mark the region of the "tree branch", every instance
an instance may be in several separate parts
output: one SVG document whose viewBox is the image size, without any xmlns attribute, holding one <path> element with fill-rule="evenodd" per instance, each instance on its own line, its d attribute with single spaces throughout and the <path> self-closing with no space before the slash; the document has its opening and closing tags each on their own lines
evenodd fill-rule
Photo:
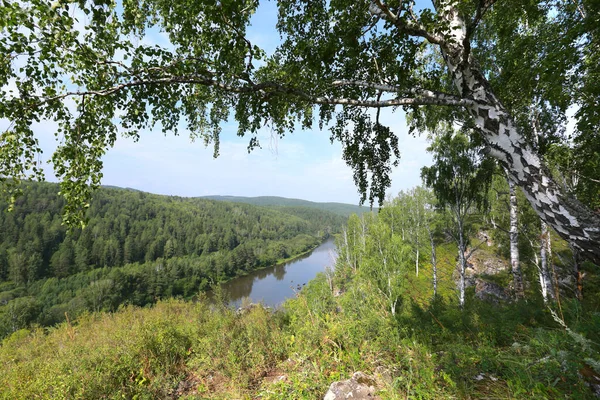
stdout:
<svg viewBox="0 0 600 400">
<path fill-rule="evenodd" d="M 355 86 L 374 89 L 382 92 L 399 93 L 403 94 L 404 93 L 421 98 L 428 98 L 435 99 L 441 102 L 446 102 L 444 101 L 452 102 L 453 105 L 474 106 L 486 104 L 484 103 L 470 99 L 464 98 L 448 93 L 417 88 L 412 88 L 406 89 L 387 84 L 380 84 L 357 80 L 358 81 L 346 80 L 337 80 L 332 83 L 335 86 Z"/>
<path fill-rule="evenodd" d="M 433 44 L 444 45 L 445 41 L 442 36 L 436 35 L 430 32 L 422 25 L 416 21 L 411 21 L 405 20 L 396 15 L 384 4 L 379 0 L 373 0 L 369 6 L 369 12 L 373 15 L 386 20 L 390 22 L 401 32 L 412 36 L 416 36 L 424 38 Z"/>
<path fill-rule="evenodd" d="M 195 84 L 216 88 L 232 94 L 256 93 L 289 95 L 314 104 L 341 105 L 348 105 L 372 108 L 381 108 L 408 105 L 427 105 L 450 106 L 471 106 L 476 103 L 470 99 L 464 99 L 456 96 L 419 89 L 409 90 L 413 96 L 382 100 L 374 100 L 319 96 L 315 96 L 297 88 L 287 86 L 274 82 L 251 83 L 247 81 L 239 86 L 216 81 L 212 77 L 199 75 L 179 76 L 169 76 L 138 79 L 100 90 L 78 91 L 70 91 L 56 96 L 41 98 L 33 107 L 75 96 L 96 96 L 105 97 L 127 89 L 139 86 L 152 85 Z M 336 81 L 333 86 L 344 85 L 343 81 Z M 365 83 L 361 83 L 365 85 L 372 85 Z M 381 84 L 371 84 L 376 86 Z M 353 82 L 356 84 L 361 82 Z"/>
<path fill-rule="evenodd" d="M 473 248 L 472 249 L 465 258 L 465 260 L 467 260 L 472 256 L 474 252 L 480 248 L 483 244 L 487 242 L 487 240 L 482 240 L 477 246 Z"/>
<path fill-rule="evenodd" d="M 472 20 L 467 26 L 467 31 L 466 36 L 469 40 L 475 30 L 483 18 L 485 14 L 497 0 L 479 0 L 475 16 Z"/>
</svg>

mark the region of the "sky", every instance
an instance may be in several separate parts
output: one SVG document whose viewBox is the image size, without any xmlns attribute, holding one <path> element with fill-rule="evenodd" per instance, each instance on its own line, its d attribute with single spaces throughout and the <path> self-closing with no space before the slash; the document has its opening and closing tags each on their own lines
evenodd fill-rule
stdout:
<svg viewBox="0 0 600 400">
<path fill-rule="evenodd" d="M 179 136 L 165 135 L 159 130 L 140 132 L 139 142 L 126 138 L 119 138 L 114 146 L 103 158 L 104 166 L 102 184 L 133 188 L 153 193 L 191 197 L 210 195 L 259 196 L 281 196 L 323 202 L 338 202 L 358 204 L 360 198 L 353 180 L 352 171 L 342 159 L 342 147 L 338 142 L 331 144 L 329 130 L 304 131 L 299 129 L 279 140 L 266 127 L 259 136 L 262 148 L 247 154 L 248 138 L 236 137 L 237 125 L 233 122 L 223 126 L 220 148 L 220 156 L 214 160 L 212 147 L 206 148 L 201 140 L 192 143 L 183 130 Z M 400 165 L 392 170 L 392 185 L 387 193 L 392 195 L 420 184 L 420 168 L 431 163 L 431 157 L 426 152 L 427 142 L 424 136 L 416 137 L 409 135 L 402 111 L 394 113 L 385 110 L 381 115 L 382 122 L 388 124 L 398 136 L 401 154 Z M 248 36 L 252 43 L 270 52 L 277 45 L 279 37 L 274 28 L 276 13 L 274 2 L 266 2 L 253 17 Z M 45 123 L 34 127 L 44 152 L 41 160 L 49 160 L 56 145 L 53 123 Z M 154 32 L 146 39 L 164 45 L 166 37 L 158 32 Z M 47 181 L 56 181 L 52 173 L 52 166 L 45 168 Z"/>
</svg>

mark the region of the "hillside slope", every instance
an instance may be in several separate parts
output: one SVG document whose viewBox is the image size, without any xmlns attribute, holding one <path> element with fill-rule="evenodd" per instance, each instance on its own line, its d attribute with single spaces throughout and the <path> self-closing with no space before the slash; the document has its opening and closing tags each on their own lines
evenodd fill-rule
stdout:
<svg viewBox="0 0 600 400">
<path fill-rule="evenodd" d="M 202 198 L 220 201 L 225 201 L 250 204 L 262 206 L 297 207 L 299 206 L 304 207 L 318 209 L 335 213 L 342 216 L 348 216 L 354 213 L 360 215 L 366 212 L 371 212 L 370 208 L 366 206 L 361 206 L 343 203 L 331 202 L 314 202 L 305 200 L 281 197 L 273 196 L 245 197 L 239 196 L 227 196 L 216 195 L 212 196 L 203 196 Z M 377 207 L 372 210 L 377 210 Z"/>
<path fill-rule="evenodd" d="M 30 183 L 25 186 L 24 195 L 17 200 L 14 211 L 0 213 L 0 337 L 32 323 L 50 325 L 63 320 L 66 311 L 71 317 L 86 311 L 114 310 L 124 303 L 143 306 L 162 298 L 177 296 L 189 298 L 210 285 L 280 261 L 313 248 L 330 234 L 337 232 L 345 221 L 344 217 L 322 210 L 299 207 L 283 209 L 201 199 L 154 195 L 138 191 L 104 188 L 97 191 L 87 213 L 88 226 L 69 233 L 61 223 L 62 197 L 57 195 L 58 185 L 49 183 Z M 7 210 L 7 204 L 0 201 L 0 210 Z"/>
</svg>

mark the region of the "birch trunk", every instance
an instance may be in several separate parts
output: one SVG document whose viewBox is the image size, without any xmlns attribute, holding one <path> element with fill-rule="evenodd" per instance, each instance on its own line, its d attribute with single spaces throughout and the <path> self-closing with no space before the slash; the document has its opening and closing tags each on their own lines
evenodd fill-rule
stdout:
<svg viewBox="0 0 600 400">
<path fill-rule="evenodd" d="M 466 245 L 464 239 L 464 237 L 462 224 L 459 220 L 459 241 L 458 246 L 460 270 L 459 283 L 459 305 L 462 310 L 464 308 L 465 300 L 465 283 L 466 261 L 465 255 L 466 249 Z"/>
<path fill-rule="evenodd" d="M 416 275 L 418 278 L 419 274 L 419 244 L 417 240 L 416 258 Z"/>
<path fill-rule="evenodd" d="M 459 12 L 452 1 L 434 1 L 439 16 L 448 22 L 450 40 L 441 45 L 442 54 L 458 92 L 475 101 L 465 106 L 473 118 L 477 128 L 486 144 L 487 150 L 509 173 L 511 181 L 520 187 L 540 218 L 553 227 L 560 236 L 569 242 L 587 258 L 600 265 L 600 216 L 566 193 L 553 178 L 532 145 L 528 143 L 510 114 L 495 95 L 490 85 L 476 65 L 470 51 L 470 42 L 465 21 L 459 16 Z"/>
<path fill-rule="evenodd" d="M 540 284 L 540 288 L 544 303 L 547 304 L 548 302 L 548 293 L 546 280 L 543 272 L 540 258 L 541 258 L 535 251 L 534 254 L 534 263 L 538 271 L 538 277 Z M 533 249 L 534 248 L 535 248 L 532 241 L 530 240 Z"/>
<path fill-rule="evenodd" d="M 429 227 L 427 229 L 429 234 L 431 249 L 431 260 L 433 276 L 433 297 L 436 298 L 437 294 L 437 264 L 435 244 L 433 236 L 433 233 Z"/>
<path fill-rule="evenodd" d="M 524 296 L 523 290 L 522 275 L 520 265 L 518 243 L 518 239 L 517 198 L 514 183 L 509 180 L 508 182 L 509 186 L 510 200 L 510 250 L 511 268 L 516 299 L 521 298 Z"/>
<path fill-rule="evenodd" d="M 546 302 L 548 297 L 555 298 L 552 281 L 549 271 L 548 264 L 548 259 L 551 263 L 551 246 L 550 237 L 547 224 L 542 221 L 541 224 L 540 258 L 540 284 L 543 285 L 542 290 L 542 294 Z"/>
</svg>

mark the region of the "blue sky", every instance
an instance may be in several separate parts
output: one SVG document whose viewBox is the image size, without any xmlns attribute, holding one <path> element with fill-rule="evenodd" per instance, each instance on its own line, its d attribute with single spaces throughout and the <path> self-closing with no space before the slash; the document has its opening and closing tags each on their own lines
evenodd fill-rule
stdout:
<svg viewBox="0 0 600 400">
<path fill-rule="evenodd" d="M 192 143 L 183 131 L 178 137 L 171 135 L 165 136 L 158 130 L 141 132 L 139 141 L 135 144 L 131 139 L 120 138 L 112 149 L 103 157 L 104 167 L 102 184 L 136 188 L 148 192 L 183 196 L 224 195 L 253 196 L 268 195 L 298 198 L 314 201 L 331 201 L 358 204 L 359 196 L 352 178 L 352 171 L 341 158 L 342 151 L 340 143 L 330 143 L 328 130 L 296 131 L 278 140 L 266 128 L 259 137 L 262 147 L 248 154 L 247 149 L 248 139 L 236 137 L 236 126 L 233 122 L 223 127 L 220 156 L 217 160 L 212 157 L 213 149 L 204 147 L 201 141 Z M 400 110 L 394 114 L 385 110 L 382 114 L 382 122 L 389 124 L 398 136 L 402 155 L 399 166 L 393 170 L 390 195 L 420 184 L 420 168 L 430 163 L 431 158 L 426 152 L 427 143 L 424 137 L 415 138 L 408 135 L 404 116 Z M 248 34 L 251 41 L 269 52 L 277 45 L 279 37 L 274 28 L 276 10 L 274 2 L 266 2 L 254 16 Z M 49 160 L 56 145 L 53 124 L 44 123 L 36 127 L 44 151 L 43 160 Z M 155 31 L 146 39 L 161 44 L 165 44 L 165 37 Z M 47 180 L 54 181 L 50 165 L 47 169 Z"/>
</svg>

